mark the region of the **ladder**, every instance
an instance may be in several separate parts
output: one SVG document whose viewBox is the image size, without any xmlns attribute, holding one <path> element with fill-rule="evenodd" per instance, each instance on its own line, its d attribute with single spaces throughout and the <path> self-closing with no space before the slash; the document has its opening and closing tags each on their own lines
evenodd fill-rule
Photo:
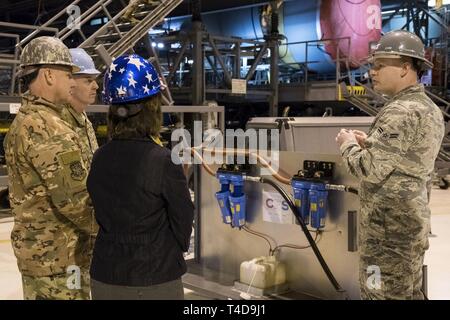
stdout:
<svg viewBox="0 0 450 320">
<path fill-rule="evenodd" d="M 105 71 L 113 59 L 126 53 L 132 53 L 136 43 L 147 35 L 148 31 L 164 21 L 164 18 L 178 6 L 184 0 L 165 0 L 143 1 L 136 7 L 132 17 L 139 21 L 135 24 L 123 20 L 123 18 L 128 9 L 127 5 L 116 14 L 112 16 L 110 7 L 113 3 L 117 4 L 118 1 L 108 0 L 99 0 L 93 5 L 80 15 L 76 22 L 78 27 L 74 28 L 75 24 L 67 26 L 57 32 L 55 36 L 63 41 L 73 34 L 77 32 L 83 40 L 79 47 L 85 49 L 93 58 L 96 64 L 97 69 Z M 34 38 L 43 30 L 55 24 L 55 22 L 65 17 L 68 12 L 69 8 L 75 8 L 80 4 L 82 0 L 75 0 L 68 7 L 57 14 L 51 19 L 20 41 L 18 47 L 21 49 L 30 41 Z M 158 70 L 165 88 L 162 92 L 163 98 L 163 103 L 167 105 L 173 105 L 173 100 L 165 79 L 162 75 L 162 69 L 155 51 L 152 47 L 150 42 L 147 48 L 151 56 L 150 60 Z M 92 19 L 102 13 L 107 17 L 108 21 L 88 38 L 83 31 L 83 26 L 88 26 Z"/>
</svg>

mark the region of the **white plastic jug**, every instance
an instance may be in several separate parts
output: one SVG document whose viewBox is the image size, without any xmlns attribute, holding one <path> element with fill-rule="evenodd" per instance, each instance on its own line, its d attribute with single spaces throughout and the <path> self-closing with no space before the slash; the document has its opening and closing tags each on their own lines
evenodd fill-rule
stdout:
<svg viewBox="0 0 450 320">
<path fill-rule="evenodd" d="M 258 257 L 251 260 L 242 262 L 240 266 L 240 282 L 256 288 L 264 289 L 267 288 L 284 283 L 286 280 L 286 271 L 284 263 L 279 261 L 273 256 L 267 256 L 269 257 L 261 256 L 263 257 Z"/>
</svg>

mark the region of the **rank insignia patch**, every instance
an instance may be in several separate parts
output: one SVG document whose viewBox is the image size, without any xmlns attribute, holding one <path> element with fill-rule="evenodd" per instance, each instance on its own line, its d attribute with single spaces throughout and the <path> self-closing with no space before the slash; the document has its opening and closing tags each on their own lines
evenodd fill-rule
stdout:
<svg viewBox="0 0 450 320">
<path fill-rule="evenodd" d="M 386 133 L 384 133 L 380 135 L 380 139 L 384 140 L 393 139 L 397 139 L 399 137 L 399 133 L 391 133 L 391 134 L 384 132 Z"/>
</svg>

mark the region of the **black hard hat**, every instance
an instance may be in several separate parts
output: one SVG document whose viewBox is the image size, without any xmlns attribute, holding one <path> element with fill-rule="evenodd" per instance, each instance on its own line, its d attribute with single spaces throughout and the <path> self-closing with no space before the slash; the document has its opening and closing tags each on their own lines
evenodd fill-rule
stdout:
<svg viewBox="0 0 450 320">
<path fill-rule="evenodd" d="M 419 37 L 413 33 L 403 30 L 396 30 L 387 33 L 381 38 L 371 56 L 369 61 L 372 61 L 376 58 L 393 58 L 401 56 L 405 56 L 422 61 L 421 65 L 423 70 L 433 67 L 433 63 L 425 58 L 425 49 L 424 45 Z"/>
</svg>

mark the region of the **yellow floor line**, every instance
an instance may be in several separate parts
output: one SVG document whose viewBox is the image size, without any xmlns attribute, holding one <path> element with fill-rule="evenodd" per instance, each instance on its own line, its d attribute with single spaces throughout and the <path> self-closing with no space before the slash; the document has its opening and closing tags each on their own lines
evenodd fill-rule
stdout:
<svg viewBox="0 0 450 320">
<path fill-rule="evenodd" d="M 10 240 L 0 240 L 0 244 L 5 243 L 9 243 L 12 241 Z"/>
</svg>

